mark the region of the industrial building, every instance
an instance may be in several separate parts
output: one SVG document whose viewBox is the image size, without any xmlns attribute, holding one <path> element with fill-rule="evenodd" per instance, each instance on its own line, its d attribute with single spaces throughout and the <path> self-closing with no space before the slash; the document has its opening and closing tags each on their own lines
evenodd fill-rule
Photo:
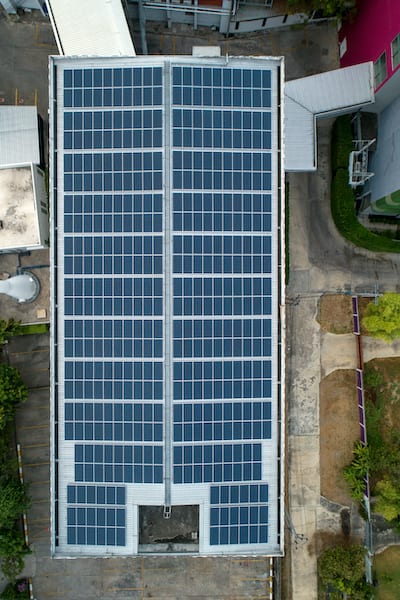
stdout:
<svg viewBox="0 0 400 600">
<path fill-rule="evenodd" d="M 50 180 L 52 215 L 52 423 L 52 549 L 56 556 L 164 553 L 279 555 L 283 552 L 284 301 L 283 180 L 283 62 L 281 58 L 175 57 L 97 58 L 53 57 L 50 66 Z M 160 531 L 149 532 L 159 518 Z"/>
</svg>

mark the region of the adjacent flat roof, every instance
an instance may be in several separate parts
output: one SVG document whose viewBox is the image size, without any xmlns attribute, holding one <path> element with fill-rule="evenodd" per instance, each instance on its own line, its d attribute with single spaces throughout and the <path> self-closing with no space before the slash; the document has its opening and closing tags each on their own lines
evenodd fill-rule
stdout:
<svg viewBox="0 0 400 600">
<path fill-rule="evenodd" d="M 32 167 L 28 165 L 11 168 L 0 168 L 0 251 L 29 247 L 41 244 L 38 226 L 38 219 L 33 180 Z"/>
<path fill-rule="evenodd" d="M 139 506 L 153 506 L 199 506 L 197 551 L 201 554 L 280 554 L 283 550 L 282 494 L 283 360 L 281 297 L 284 283 L 282 138 L 282 60 L 269 58 L 201 58 L 176 56 L 127 59 L 51 58 L 50 139 L 52 228 L 52 387 L 55 428 L 52 442 L 53 552 L 65 555 L 135 554 L 144 551 L 140 536 Z M 184 551 L 174 543 L 166 551 Z"/>
<path fill-rule="evenodd" d="M 129 56 L 135 56 L 135 51 L 121 0 L 67 0 L 46 0 L 49 14 L 60 55 L 75 56 L 112 56 L 116 55 Z"/>
</svg>

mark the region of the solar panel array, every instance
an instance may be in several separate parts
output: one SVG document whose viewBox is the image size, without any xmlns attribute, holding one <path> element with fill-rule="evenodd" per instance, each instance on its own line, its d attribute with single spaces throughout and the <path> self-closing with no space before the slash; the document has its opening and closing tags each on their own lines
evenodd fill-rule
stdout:
<svg viewBox="0 0 400 600">
<path fill-rule="evenodd" d="M 127 542 L 127 485 L 164 483 L 172 476 L 172 487 L 209 483 L 209 546 L 268 545 L 268 487 L 263 468 L 263 443 L 273 440 L 275 335 L 273 308 L 276 250 L 273 240 L 273 135 L 275 119 L 272 90 L 275 73 L 271 68 L 207 65 L 139 66 L 125 62 L 123 67 L 86 66 L 75 59 L 73 67 L 64 66 L 62 72 L 62 139 L 58 143 L 61 149 L 63 201 L 57 217 L 63 233 L 59 240 L 59 286 L 63 307 L 63 367 L 59 375 L 63 385 L 63 430 L 60 441 L 73 443 L 74 473 L 67 492 L 67 545 L 124 546 Z M 171 438 L 165 419 L 171 415 Z"/>
</svg>

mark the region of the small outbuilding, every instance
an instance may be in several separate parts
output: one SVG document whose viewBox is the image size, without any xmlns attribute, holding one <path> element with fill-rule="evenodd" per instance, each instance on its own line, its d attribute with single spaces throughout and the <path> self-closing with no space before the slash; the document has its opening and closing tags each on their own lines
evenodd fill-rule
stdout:
<svg viewBox="0 0 400 600">
<path fill-rule="evenodd" d="M 32 250 L 46 248 L 49 235 L 48 212 L 48 203 L 44 172 L 42 167 L 39 121 L 36 106 L 2 106 L 0 110 L 0 252 L 11 252 L 17 250 Z"/>
</svg>

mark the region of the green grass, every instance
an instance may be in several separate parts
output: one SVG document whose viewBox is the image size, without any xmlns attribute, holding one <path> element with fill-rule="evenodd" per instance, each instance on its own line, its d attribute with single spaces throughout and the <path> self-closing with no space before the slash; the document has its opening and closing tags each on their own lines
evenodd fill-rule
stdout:
<svg viewBox="0 0 400 600">
<path fill-rule="evenodd" d="M 332 159 L 332 170 L 334 173 L 339 169 L 347 169 L 349 162 L 349 155 L 354 149 L 351 126 L 350 117 L 346 115 L 336 119 L 332 131 L 332 149 L 331 153 Z"/>
<path fill-rule="evenodd" d="M 49 324 L 45 323 L 39 323 L 37 324 L 33 324 L 25 325 L 21 324 L 21 331 L 20 335 L 39 334 L 46 333 L 49 329 Z"/>
<path fill-rule="evenodd" d="M 374 557 L 374 570 L 378 583 L 376 600 L 400 600 L 400 546 L 392 546 Z"/>
</svg>

